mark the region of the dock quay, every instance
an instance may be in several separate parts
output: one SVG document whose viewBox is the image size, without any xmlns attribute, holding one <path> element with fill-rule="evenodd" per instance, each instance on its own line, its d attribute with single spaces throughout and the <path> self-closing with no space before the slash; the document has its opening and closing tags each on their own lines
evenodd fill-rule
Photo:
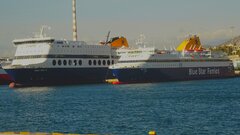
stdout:
<svg viewBox="0 0 240 135">
<path fill-rule="evenodd" d="M 102 134 L 74 134 L 66 133 L 68 134 L 53 132 L 54 133 L 50 133 L 36 132 L 37 133 L 30 132 L 0 132 L 0 135 L 104 135 Z M 149 130 L 148 135 L 157 135 L 155 131 L 150 131 Z"/>
<path fill-rule="evenodd" d="M 55 133 L 50 133 L 36 132 L 37 133 L 29 132 L 0 132 L 0 135 L 101 135 L 99 134 L 68 134 L 53 132 Z"/>
</svg>

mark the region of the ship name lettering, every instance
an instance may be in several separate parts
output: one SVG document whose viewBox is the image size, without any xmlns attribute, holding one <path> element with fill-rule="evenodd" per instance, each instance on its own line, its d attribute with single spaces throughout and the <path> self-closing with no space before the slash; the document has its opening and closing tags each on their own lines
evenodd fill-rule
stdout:
<svg viewBox="0 0 240 135">
<path fill-rule="evenodd" d="M 198 70 L 196 69 L 189 69 L 189 75 L 198 75 Z"/>
<path fill-rule="evenodd" d="M 200 68 L 198 68 L 198 71 L 199 75 L 206 75 L 206 69 Z"/>
<path fill-rule="evenodd" d="M 207 73 L 210 75 L 216 75 L 220 74 L 220 72 L 219 68 L 207 68 Z"/>
</svg>

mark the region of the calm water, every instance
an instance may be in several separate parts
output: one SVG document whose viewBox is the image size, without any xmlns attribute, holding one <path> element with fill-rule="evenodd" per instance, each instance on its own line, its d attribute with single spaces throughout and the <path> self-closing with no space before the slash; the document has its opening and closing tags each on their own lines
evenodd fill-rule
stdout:
<svg viewBox="0 0 240 135">
<path fill-rule="evenodd" d="M 148 84 L 110 85 L 106 84 L 57 87 L 43 87 L 21 88 L 12 90 L 5 86 L 0 86 L 0 131 L 20 131 L 43 132 L 83 133 L 113 134 L 116 135 L 146 135 L 149 130 L 156 130 L 158 135 L 193 134 L 207 134 L 212 135 L 216 134 L 223 135 L 231 135 L 240 134 L 240 78 L 233 78 L 235 79 L 176 82 Z"/>
</svg>

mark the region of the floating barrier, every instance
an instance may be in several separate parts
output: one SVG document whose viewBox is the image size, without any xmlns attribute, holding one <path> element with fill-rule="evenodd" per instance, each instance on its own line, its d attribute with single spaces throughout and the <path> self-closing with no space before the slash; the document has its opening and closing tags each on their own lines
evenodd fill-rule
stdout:
<svg viewBox="0 0 240 135">
<path fill-rule="evenodd" d="M 107 79 L 106 82 L 110 84 L 115 84 L 119 82 L 119 80 L 117 79 Z"/>
<path fill-rule="evenodd" d="M 71 133 L 67 134 L 54 132 L 53 133 L 49 133 L 35 132 L 37 133 L 29 132 L 0 132 L 0 135 L 101 135 L 99 134 L 69 134 Z M 149 131 L 148 135 L 157 135 L 155 131 Z"/>
<path fill-rule="evenodd" d="M 155 131 L 149 131 L 149 135 L 157 135 Z"/>
<path fill-rule="evenodd" d="M 107 83 L 115 85 L 123 84 L 127 84 L 122 82 L 121 82 L 117 79 L 108 79 L 104 81 L 108 82 Z"/>
<path fill-rule="evenodd" d="M 0 135 L 100 135 L 98 134 L 68 134 L 53 132 L 54 133 L 49 133 L 35 132 L 37 133 L 29 132 L 0 132 Z"/>
</svg>

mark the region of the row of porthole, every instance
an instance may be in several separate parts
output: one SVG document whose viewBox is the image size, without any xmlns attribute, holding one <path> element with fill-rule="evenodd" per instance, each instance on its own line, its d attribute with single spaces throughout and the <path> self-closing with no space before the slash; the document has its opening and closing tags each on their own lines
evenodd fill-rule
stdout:
<svg viewBox="0 0 240 135">
<path fill-rule="evenodd" d="M 79 61 L 75 60 L 67 60 L 69 61 L 65 60 L 53 60 L 52 63 L 55 67 L 58 63 L 59 66 L 63 65 L 65 66 L 70 65 L 70 66 L 72 65 L 77 66 L 77 65 L 81 66 L 82 64 L 82 60 L 77 60 Z M 114 60 L 110 61 L 111 60 L 102 60 L 104 61 L 98 60 L 89 60 L 88 63 L 88 65 L 95 65 L 93 66 L 100 65 L 98 66 L 105 65 L 103 66 L 107 65 L 114 64 Z"/>
<path fill-rule="evenodd" d="M 52 63 L 55 67 L 58 63 L 59 66 L 64 65 L 64 66 L 69 65 L 71 66 L 72 65 L 76 66 L 79 65 L 81 66 L 82 64 L 82 60 L 76 61 L 78 60 L 67 60 L 69 61 L 65 60 L 60 60 L 56 61 L 58 60 L 53 60 Z"/>
</svg>

